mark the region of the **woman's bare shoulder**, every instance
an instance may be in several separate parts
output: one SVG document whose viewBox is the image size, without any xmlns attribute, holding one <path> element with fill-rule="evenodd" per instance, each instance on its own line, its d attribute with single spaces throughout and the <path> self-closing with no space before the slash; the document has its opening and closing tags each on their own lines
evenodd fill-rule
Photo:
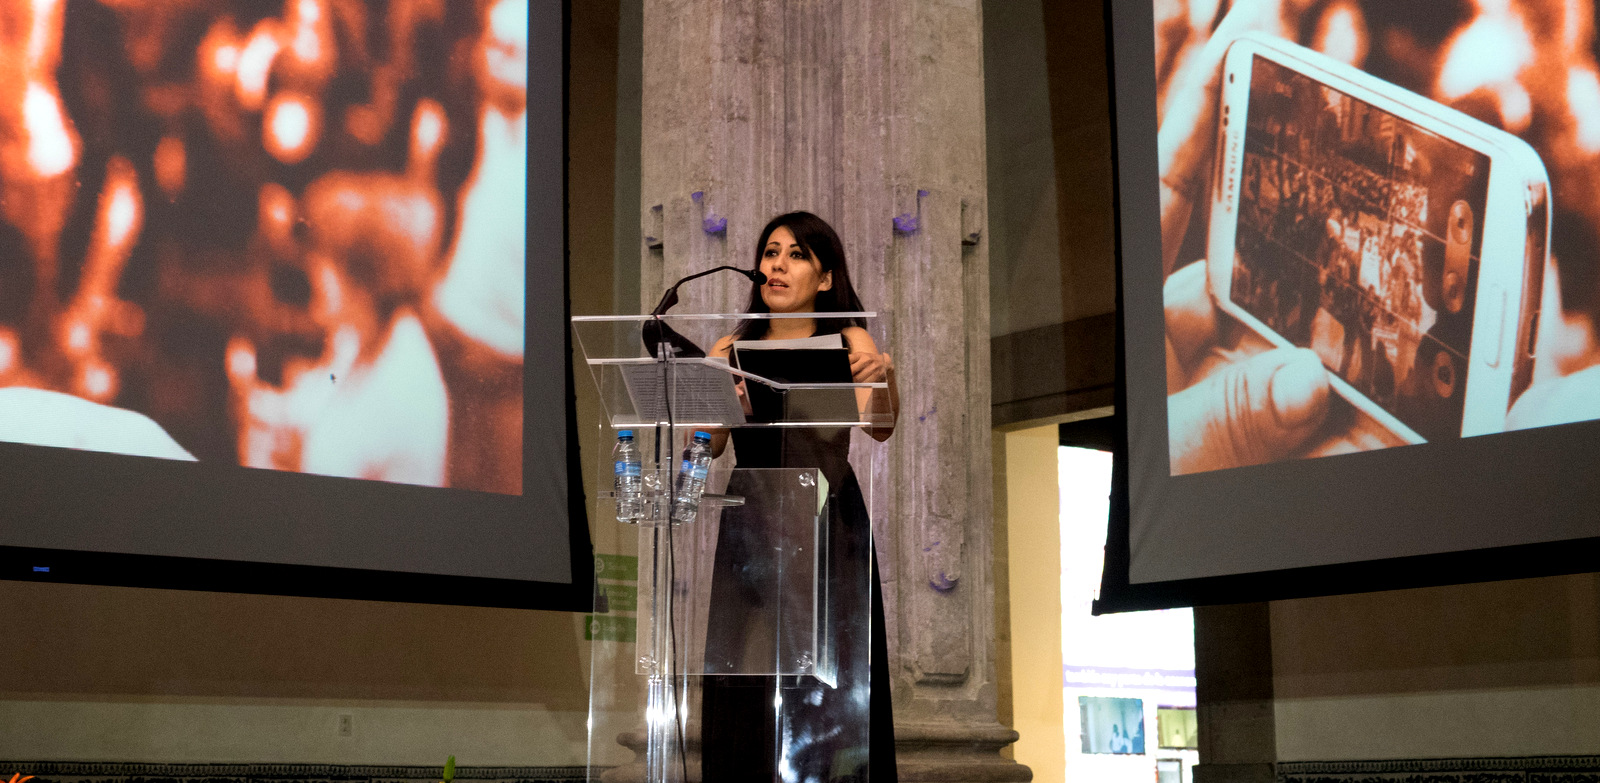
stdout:
<svg viewBox="0 0 1600 783">
<path fill-rule="evenodd" d="M 730 334 L 722 337 L 717 340 L 710 352 L 710 356 L 726 356 L 730 354 L 732 349 L 733 344 L 736 340 L 738 336 Z"/>
<path fill-rule="evenodd" d="M 869 332 L 863 328 L 856 326 L 848 326 L 839 331 L 846 343 L 847 347 L 852 350 L 870 350 L 876 353 L 876 345 Z"/>
</svg>

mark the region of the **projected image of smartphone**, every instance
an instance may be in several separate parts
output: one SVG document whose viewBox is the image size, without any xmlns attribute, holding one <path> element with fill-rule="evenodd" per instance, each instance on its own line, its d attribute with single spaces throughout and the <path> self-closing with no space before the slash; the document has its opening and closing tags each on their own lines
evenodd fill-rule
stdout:
<svg viewBox="0 0 1600 783">
<path fill-rule="evenodd" d="M 1535 151 L 1511 135 L 1293 43 L 1250 34 L 1231 44 L 1224 66 L 1208 243 L 1208 283 L 1219 307 L 1277 346 L 1310 348 L 1322 359 L 1334 390 L 1402 442 L 1413 443 L 1502 432 L 1509 406 L 1530 382 L 1549 221 L 1548 179 Z"/>
</svg>

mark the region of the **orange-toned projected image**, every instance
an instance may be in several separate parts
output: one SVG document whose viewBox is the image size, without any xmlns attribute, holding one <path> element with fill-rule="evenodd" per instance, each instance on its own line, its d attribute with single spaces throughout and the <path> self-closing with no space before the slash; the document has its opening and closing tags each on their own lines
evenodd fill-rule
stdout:
<svg viewBox="0 0 1600 783">
<path fill-rule="evenodd" d="M 1429 443 L 1600 420 L 1600 1 L 1593 0 L 1153 0 L 1154 40 L 1169 450 L 1173 475 Z M 1222 151 L 1236 137 L 1238 155 Z"/>
<path fill-rule="evenodd" d="M 0 440 L 500 493 L 520 494 L 523 379 L 528 0 L 10 0 L 0 5 Z"/>
</svg>

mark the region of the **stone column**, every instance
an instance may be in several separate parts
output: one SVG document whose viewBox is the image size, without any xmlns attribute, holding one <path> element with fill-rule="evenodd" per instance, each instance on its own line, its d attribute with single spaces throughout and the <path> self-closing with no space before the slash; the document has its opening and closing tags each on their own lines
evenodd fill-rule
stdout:
<svg viewBox="0 0 1600 783">
<path fill-rule="evenodd" d="M 991 540 L 989 322 L 981 4 L 976 0 L 645 0 L 641 212 L 644 236 L 641 305 L 651 306 L 667 281 L 718 264 L 751 264 L 757 232 L 772 215 L 795 209 L 811 210 L 830 222 L 844 239 L 855 284 L 868 308 L 883 314 L 873 338 L 895 357 L 903 403 L 898 431 L 884 448 L 859 435 L 853 457 L 869 488 L 886 604 L 901 777 L 908 781 L 1022 781 L 1031 773 L 998 753 L 1017 736 L 996 720 Z M 680 311 L 739 310 L 746 287 L 710 281 L 684 293 Z"/>
<path fill-rule="evenodd" d="M 1270 608 L 1267 602 L 1194 608 L 1200 763 L 1194 767 L 1195 783 L 1270 783 L 1276 779 L 1276 744 Z"/>
</svg>

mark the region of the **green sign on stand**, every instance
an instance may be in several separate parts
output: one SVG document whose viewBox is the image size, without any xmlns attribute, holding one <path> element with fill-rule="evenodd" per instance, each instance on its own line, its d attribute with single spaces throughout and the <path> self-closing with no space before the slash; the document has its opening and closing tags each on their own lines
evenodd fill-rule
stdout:
<svg viewBox="0 0 1600 783">
<path fill-rule="evenodd" d="M 636 582 L 638 578 L 638 558 L 634 556 L 598 554 L 595 557 L 595 579 L 601 579 Z"/>
<path fill-rule="evenodd" d="M 636 618 L 601 615 L 591 615 L 585 618 L 585 640 L 597 641 L 636 642 Z"/>
<path fill-rule="evenodd" d="M 638 591 L 636 585 L 599 585 L 598 591 L 605 596 L 607 612 L 632 612 L 637 610 Z"/>
</svg>

